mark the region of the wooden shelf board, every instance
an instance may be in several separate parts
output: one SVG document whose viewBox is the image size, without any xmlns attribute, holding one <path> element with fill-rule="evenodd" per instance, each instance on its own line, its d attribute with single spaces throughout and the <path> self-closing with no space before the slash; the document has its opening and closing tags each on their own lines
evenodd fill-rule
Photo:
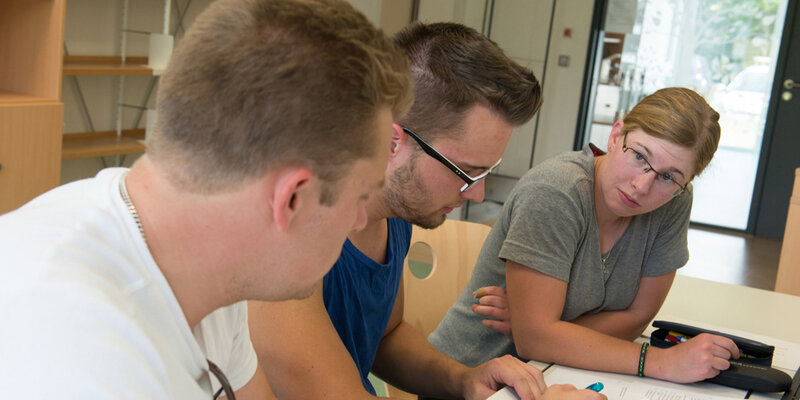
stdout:
<svg viewBox="0 0 800 400">
<path fill-rule="evenodd" d="M 50 103 L 59 102 L 58 99 L 44 97 L 14 92 L 9 91 L 0 89 L 0 105 L 17 104 L 24 103 L 22 104 L 39 103 Z"/>
<path fill-rule="evenodd" d="M 64 56 L 63 75 L 153 75 L 153 69 L 147 66 L 148 61 L 147 57 L 127 57 L 125 63 L 122 63 L 121 57 L 115 56 Z"/>
<path fill-rule="evenodd" d="M 145 129 L 134 129 L 132 130 L 122 130 L 122 136 L 118 138 L 115 131 L 109 131 L 82 133 L 71 133 L 63 135 L 62 154 L 62 160 L 118 155 L 125 154 L 140 153 L 144 152 L 145 148 L 143 141 L 145 134 Z"/>
</svg>

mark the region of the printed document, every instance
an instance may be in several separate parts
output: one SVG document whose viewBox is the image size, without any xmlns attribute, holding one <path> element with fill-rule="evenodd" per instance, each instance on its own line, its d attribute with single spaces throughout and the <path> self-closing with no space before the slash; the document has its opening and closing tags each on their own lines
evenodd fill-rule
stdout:
<svg viewBox="0 0 800 400">
<path fill-rule="evenodd" d="M 604 386 L 601 393 L 607 396 L 609 400 L 721 400 L 740 399 L 744 398 L 746 391 L 731 388 L 709 383 L 679 384 L 653 379 L 626 375 L 584 370 L 554 365 L 544 371 L 545 380 L 548 385 L 559 384 L 570 384 L 580 389 L 586 388 L 596 382 L 601 382 Z M 489 398 L 491 400 L 519 400 L 512 388 L 504 388 Z"/>
</svg>

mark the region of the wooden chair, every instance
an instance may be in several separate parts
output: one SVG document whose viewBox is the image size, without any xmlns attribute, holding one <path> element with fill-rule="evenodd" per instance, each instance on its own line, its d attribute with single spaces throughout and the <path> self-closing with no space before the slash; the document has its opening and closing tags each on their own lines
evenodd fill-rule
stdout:
<svg viewBox="0 0 800 400">
<path fill-rule="evenodd" d="M 483 243 L 491 230 L 488 225 L 458 220 L 446 220 L 444 224 L 431 231 L 414 226 L 411 241 L 412 248 L 406 260 L 403 276 L 405 292 L 404 297 L 404 319 L 426 337 L 436 328 L 446 312 L 453 304 L 467 284 L 474 268 Z M 419 253 L 417 243 L 427 244 L 433 256 L 428 258 L 432 268 L 429 275 L 421 279 L 414 276 L 409 269 L 409 260 L 414 262 Z"/>
<path fill-rule="evenodd" d="M 458 220 L 446 220 L 442 225 L 432 230 L 428 230 L 413 226 L 411 242 L 411 249 L 406 259 L 403 273 L 404 289 L 404 319 L 426 338 L 438 325 L 447 311 L 453 304 L 468 283 L 484 241 L 492 229 L 488 225 Z M 429 276 L 418 278 L 413 275 L 408 262 L 432 265 Z M 401 399 L 417 399 L 417 395 L 412 395 L 387 384 L 387 392 L 390 397 Z M 425 243 L 431 252 L 422 251 L 418 243 Z"/>
</svg>

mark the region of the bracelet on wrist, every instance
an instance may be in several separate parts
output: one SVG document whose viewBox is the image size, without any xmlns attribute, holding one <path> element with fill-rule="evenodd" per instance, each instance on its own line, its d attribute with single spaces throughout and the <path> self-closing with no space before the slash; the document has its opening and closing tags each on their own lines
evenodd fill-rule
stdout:
<svg viewBox="0 0 800 400">
<path fill-rule="evenodd" d="M 639 358 L 638 369 L 638 376 L 640 377 L 644 377 L 644 372 L 645 358 L 647 350 L 649 346 L 649 343 L 645 342 L 646 343 L 642 343 L 642 345 Z"/>
</svg>

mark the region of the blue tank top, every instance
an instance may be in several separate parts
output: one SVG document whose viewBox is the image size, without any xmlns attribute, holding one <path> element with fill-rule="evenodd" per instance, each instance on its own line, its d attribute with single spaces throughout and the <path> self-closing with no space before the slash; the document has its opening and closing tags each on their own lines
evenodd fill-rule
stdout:
<svg viewBox="0 0 800 400">
<path fill-rule="evenodd" d="M 388 244 L 385 264 L 379 264 L 362 253 L 348 239 L 344 245 L 340 257 L 323 280 L 323 298 L 328 313 L 335 328 L 358 368 L 364 387 L 375 396 L 375 390 L 367 378 L 374 362 L 378 347 L 389 321 L 397 295 L 405 258 L 409 249 L 411 234 L 411 224 L 398 218 L 390 218 L 388 222 Z"/>
</svg>

